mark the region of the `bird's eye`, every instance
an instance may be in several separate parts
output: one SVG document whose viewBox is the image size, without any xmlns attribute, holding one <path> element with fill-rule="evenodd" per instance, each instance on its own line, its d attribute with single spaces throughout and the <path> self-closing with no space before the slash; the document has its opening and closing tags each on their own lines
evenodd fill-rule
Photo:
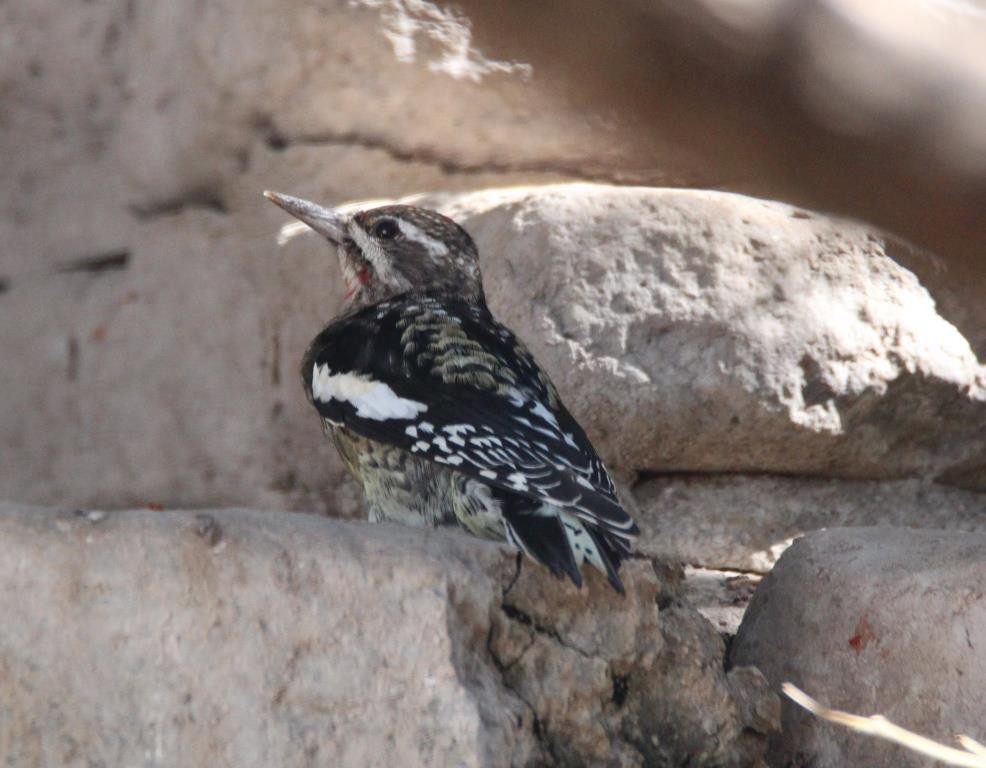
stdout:
<svg viewBox="0 0 986 768">
<path fill-rule="evenodd" d="M 375 224 L 372 229 L 373 234 L 377 239 L 388 240 L 393 239 L 398 233 L 399 229 L 397 223 L 391 219 L 383 219 Z"/>
</svg>

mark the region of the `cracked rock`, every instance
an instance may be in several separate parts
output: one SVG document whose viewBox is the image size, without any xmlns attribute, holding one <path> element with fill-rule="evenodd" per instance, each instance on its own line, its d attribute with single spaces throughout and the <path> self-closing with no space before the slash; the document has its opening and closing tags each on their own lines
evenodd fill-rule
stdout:
<svg viewBox="0 0 986 768">
<path fill-rule="evenodd" d="M 658 575 L 648 560 L 633 560 L 625 566 L 626 599 L 615 594 L 602 577 L 589 576 L 581 592 L 528 561 L 519 570 L 506 548 L 454 533 L 240 510 L 204 510 L 197 513 L 138 511 L 89 514 L 1 504 L 0 529 L 6 555 L 0 559 L 0 686 L 5 708 L 4 755 L 13 764 L 201 765 L 292 766 L 744 766 L 761 765 L 767 734 L 777 726 L 778 701 L 752 667 L 723 671 L 723 643 L 709 623 L 679 599 L 674 581 Z"/>
<path fill-rule="evenodd" d="M 762 740 L 776 726 L 777 702 L 759 672 L 749 667 L 727 672 L 714 661 L 724 654 L 723 640 L 709 622 L 690 606 L 675 603 L 673 584 L 658 578 L 648 560 L 631 560 L 625 567 L 628 588 L 625 600 L 610 592 L 591 592 L 591 609 L 585 596 L 527 566 L 503 596 L 501 617 L 494 625 L 489 646 L 507 685 L 534 711 L 546 751 L 557 764 L 567 766 L 751 766 L 759 763 Z M 673 602 L 660 612 L 656 604 Z"/>
</svg>

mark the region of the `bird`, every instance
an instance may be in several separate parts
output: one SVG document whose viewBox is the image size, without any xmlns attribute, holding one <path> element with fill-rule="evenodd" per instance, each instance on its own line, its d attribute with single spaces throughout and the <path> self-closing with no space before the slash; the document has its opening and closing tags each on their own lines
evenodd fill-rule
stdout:
<svg viewBox="0 0 986 768">
<path fill-rule="evenodd" d="M 305 392 L 351 474 L 362 486 L 368 519 L 425 527 L 457 527 L 482 538 L 506 542 L 581 589 L 584 562 L 599 570 L 618 593 L 626 594 L 618 572 L 640 530 L 619 500 L 614 483 L 583 429 L 562 403 L 556 387 L 521 340 L 493 316 L 486 301 L 476 243 L 461 225 L 436 211 L 409 205 L 385 205 L 347 213 L 278 192 L 264 191 L 264 196 L 324 238 L 336 250 L 346 289 L 342 312 L 316 335 L 302 357 L 301 374 Z"/>
</svg>

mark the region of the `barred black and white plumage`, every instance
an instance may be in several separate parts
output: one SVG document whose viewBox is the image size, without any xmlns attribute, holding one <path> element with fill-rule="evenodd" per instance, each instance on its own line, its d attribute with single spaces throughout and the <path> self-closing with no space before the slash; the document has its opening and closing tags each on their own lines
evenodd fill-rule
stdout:
<svg viewBox="0 0 986 768">
<path fill-rule="evenodd" d="M 460 226 L 435 212 L 409 206 L 386 206 L 346 216 L 295 198 L 268 193 L 268 197 L 339 246 L 340 259 L 349 290 L 347 311 L 318 334 L 303 357 L 302 375 L 306 392 L 352 473 L 362 482 L 370 520 L 394 520 L 415 525 L 458 525 L 481 537 L 504 540 L 581 586 L 580 564 L 586 560 L 606 575 L 615 589 L 624 591 L 617 572 L 639 530 L 621 505 L 610 477 L 582 429 L 564 407 L 553 384 L 518 338 L 492 316 L 485 303 L 475 245 Z"/>
</svg>

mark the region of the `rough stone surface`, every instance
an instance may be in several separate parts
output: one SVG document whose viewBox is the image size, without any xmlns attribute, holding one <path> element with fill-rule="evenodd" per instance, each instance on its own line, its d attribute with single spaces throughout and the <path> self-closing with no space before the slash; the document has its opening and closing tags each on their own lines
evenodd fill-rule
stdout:
<svg viewBox="0 0 986 768">
<path fill-rule="evenodd" d="M 42 0 L 26 0 L 0 9 L 3 55 L 0 72 L 6 106 L 0 130 L 0 152 L 7 160 L 0 198 L 0 219 L 6 247 L 0 257 L 0 274 L 15 281 L 44 265 L 120 247 L 136 222 L 191 206 L 236 213 L 231 199 L 259 158 L 272 152 L 281 158 L 292 150 L 315 148 L 319 161 L 301 169 L 300 178 L 332 178 L 334 156 L 341 150 L 361 159 L 361 175 L 389 195 L 432 187 L 415 185 L 416 163 L 443 175 L 539 175 L 619 174 L 619 168 L 633 169 L 624 145 L 610 140 L 606 120 L 516 74 L 489 75 L 480 82 L 453 78 L 428 66 L 438 51 L 421 39 L 416 62 L 398 61 L 386 36 L 380 10 L 341 0 L 266 0 L 248 4 L 177 1 L 162 5 L 113 0 L 59 9 Z M 387 160 L 406 168 L 394 175 Z M 194 220 L 175 228 L 198 230 Z"/>
<path fill-rule="evenodd" d="M 419 766 L 760 766 L 767 733 L 777 725 L 778 701 L 754 669 L 723 670 L 724 645 L 712 626 L 680 600 L 676 578 L 639 559 L 626 564 L 627 597 L 621 598 L 596 577 L 580 592 L 528 562 L 519 570 L 507 549 L 462 535 L 252 511 L 150 512 L 59 511 L 2 504 L 0 512 L 4 557 L 0 559 L 0 692 L 6 716 L 0 722 L 0 751 L 11 765 Z"/>
<path fill-rule="evenodd" d="M 332 203 L 429 191 L 479 237 L 494 308 L 531 343 L 621 479 L 635 485 L 626 500 L 642 522 L 641 553 L 718 569 L 767 570 L 794 535 L 821 525 L 874 523 L 982 531 L 983 497 L 931 481 L 986 490 L 982 369 L 951 322 L 984 354 L 982 177 L 982 19 L 963 4 L 815 3 L 794 14 L 789 0 L 736 10 L 734 2 L 613 3 L 603 24 L 588 2 L 569 6 L 563 37 L 550 4 L 464 2 L 487 54 L 535 62 L 531 78 L 465 51 L 426 3 L 268 0 L 249 4 L 115 0 L 69 5 L 23 0 L 0 6 L 0 156 L 0 358 L 0 497 L 55 504 L 215 507 L 233 504 L 356 515 L 359 498 L 302 398 L 295 371 L 303 346 L 340 300 L 334 260 L 314 238 L 300 238 L 277 253 L 272 236 L 284 218 L 257 195 L 272 187 Z M 654 719 L 612 711 L 586 721 L 586 711 L 606 699 L 598 657 L 586 661 L 582 704 L 561 705 L 530 668 L 566 668 L 546 637 L 597 649 L 560 615 L 541 618 L 524 600 L 556 585 L 525 586 L 526 571 L 505 602 L 499 564 L 488 591 L 510 610 L 489 621 L 490 656 L 502 667 L 494 715 L 459 705 L 489 680 L 432 658 L 442 692 L 409 703 L 466 718 L 465 738 L 431 744 L 403 731 L 392 744 L 426 762 L 456 753 L 480 765 L 489 743 L 513 760 L 599 759 L 608 742 L 614 764 L 657 761 L 690 749 L 712 764 L 724 759 L 707 735 L 737 736 L 737 722 L 721 716 L 722 682 L 709 683 L 713 714 L 682 720 L 670 734 Z M 188 749 L 236 742 L 222 702 L 180 703 L 161 670 L 177 669 L 178 634 L 159 647 L 109 638 L 159 676 L 129 707 L 146 713 L 162 697 L 197 728 Z M 579 187 L 459 194 L 467 190 L 574 179 L 729 187 L 863 215 L 940 249 L 936 257 L 872 230 L 785 206 L 720 194 Z M 670 591 L 693 603 L 724 633 L 733 629 L 751 584 L 735 574 L 695 567 Z M 32 731 L 40 763 L 80 760 L 76 746 L 104 711 L 124 713 L 125 705 L 78 687 L 83 713 L 48 704 L 50 721 L 74 723 L 57 744 Z M 718 640 L 693 612 L 663 599 L 658 632 L 715 656 Z M 274 720 L 294 745 L 320 739 L 317 692 L 301 690 L 303 716 Z M 17 561 L 19 583 L 36 570 L 99 615 L 101 602 L 54 572 L 37 548 Z M 190 614 L 182 637 L 225 638 L 226 624 L 254 636 L 217 602 L 213 614 Z M 154 516 L 92 521 L 92 535 L 112 527 L 167 544 Z M 617 688 L 629 708 L 643 705 L 657 673 L 645 664 Z M 144 756 L 186 748 L 161 737 L 163 719 L 147 714 L 139 731 Z M 444 587 L 423 612 L 456 617 L 469 606 Z M 343 732 L 358 718 L 339 695 L 332 722 Z M 143 617 L 167 629 L 178 618 L 140 602 Z M 623 664 L 624 641 L 598 649 L 610 669 Z M 107 655 L 91 663 L 101 682 L 118 680 Z M 430 549 L 421 583 L 448 568 Z M 410 567 L 372 534 L 396 574 Z M 51 669 L 72 680 L 72 659 L 60 656 Z M 248 644 L 245 658 L 266 661 L 269 647 Z M 288 678 L 301 661 L 279 651 Z M 63 517 L 64 535 L 91 524 Z M 246 672 L 243 689 L 270 686 Z M 496 719 L 519 710 L 523 728 Z M 733 672 L 725 687 L 742 687 L 745 673 Z M 21 635 L 20 660 L 36 638 Z M 88 624 L 81 636 L 108 639 Z M 200 662 L 204 680 L 221 676 Z"/>
<path fill-rule="evenodd" d="M 0 90 L 4 98 L 0 153 L 6 160 L 0 196 L 0 349 L 24 362 L 0 371 L 0 386 L 9 398 L 0 420 L 4 460 L 0 496 L 51 503 L 254 505 L 325 508 L 341 481 L 341 468 L 327 448 L 306 443 L 323 469 L 298 481 L 287 442 L 300 420 L 294 369 L 301 349 L 279 345 L 278 326 L 297 310 L 291 288 L 306 279 L 312 314 L 297 316 L 308 336 L 334 308 L 333 275 L 316 261 L 295 270 L 272 263 L 272 232 L 279 219 L 258 193 L 268 187 L 298 190 L 331 202 L 433 189 L 452 190 L 601 173 L 605 176 L 631 166 L 619 143 L 608 141 L 606 125 L 518 74 L 491 74 L 480 82 L 452 78 L 430 66 L 443 51 L 421 34 L 415 62 L 396 59 L 378 8 L 360 7 L 345 0 L 205 4 L 184 0 L 160 6 L 117 0 L 58 8 L 42 0 L 0 7 Z M 334 499 L 343 512 L 354 509 L 349 489 Z M 282 354 L 287 377 L 277 386 Z M 288 280 L 277 281 L 278 269 L 293 272 Z"/>
<path fill-rule="evenodd" d="M 688 603 L 692 605 L 726 638 L 735 635 L 751 599 L 762 578 L 759 574 L 721 569 L 704 568 L 687 565 L 683 567 L 682 591 Z"/>
<path fill-rule="evenodd" d="M 504 320 L 523 332 L 613 466 L 625 474 L 649 470 L 752 471 L 863 478 L 920 476 L 943 477 L 975 487 L 986 487 L 986 456 L 981 438 L 986 421 L 986 372 L 962 336 L 936 313 L 934 302 L 913 275 L 887 257 L 885 240 L 866 227 L 810 214 L 790 206 L 715 192 L 566 185 L 486 192 L 444 200 L 444 208 L 463 221 L 479 241 L 492 304 Z"/>
<path fill-rule="evenodd" d="M 737 14 L 735 2 L 613 2 L 604 26 L 588 1 L 566 8 L 565 36 L 550 5 L 463 2 L 485 54 L 534 62 L 530 78 L 518 71 L 455 80 L 437 68 L 450 52 L 422 29 L 428 3 L 267 0 L 246 4 L 177 0 L 162 6 L 115 0 L 59 7 L 43 0 L 23 0 L 0 9 L 4 119 L 0 126 L 0 153 L 6 160 L 0 214 L 5 250 L 0 256 L 0 276 L 22 275 L 47 262 L 118 248 L 135 215 L 152 216 L 186 205 L 237 211 L 231 200 L 267 147 L 289 153 L 309 147 L 319 159 L 296 178 L 331 179 L 334 154 L 373 150 L 403 165 L 424 164 L 451 176 L 526 174 L 720 186 L 870 217 L 927 244 L 936 243 L 950 269 L 926 280 L 957 295 L 949 315 L 982 345 L 981 201 L 983 16 L 960 4 L 815 2 L 795 13 L 794 0 L 747 5 Z M 434 187 L 413 185 L 414 168 L 395 174 L 364 162 L 362 178 L 380 182 L 391 175 L 390 195 Z M 392 10 L 399 4 L 419 13 L 401 26 Z"/>
<path fill-rule="evenodd" d="M 930 0 L 919 2 L 836 0 L 619 0 L 608 4 L 605 16 L 596 13 L 596 0 L 568 0 L 562 34 L 556 6 L 519 0 L 462 0 L 460 4 L 472 21 L 477 41 L 484 50 L 530 62 L 535 72 L 580 95 L 586 109 L 610 110 L 619 115 L 620 140 L 637 147 L 672 136 L 724 180 L 719 187 L 862 218 L 917 242 L 941 256 L 918 273 L 982 358 L 986 355 L 986 315 L 979 310 L 986 301 L 986 229 L 980 224 L 986 203 L 986 19 L 981 3 L 964 0 Z"/>
<path fill-rule="evenodd" d="M 652 478 L 634 487 L 633 493 L 637 506 L 636 518 L 643 530 L 636 549 L 654 558 L 677 560 L 711 569 L 734 569 L 767 573 L 795 537 L 822 528 L 878 525 L 986 533 L 986 494 L 966 491 L 920 480 L 868 481 L 758 476 L 720 476 L 695 475 Z"/>
<path fill-rule="evenodd" d="M 294 368 L 304 342 L 338 304 L 322 247 L 293 245 L 285 260 L 271 260 L 271 231 L 282 219 L 256 192 L 274 186 L 334 203 L 350 199 L 580 177 L 667 179 L 681 161 L 687 183 L 702 184 L 701 164 L 675 144 L 641 159 L 632 142 L 614 141 L 620 121 L 591 111 L 536 72 L 529 80 L 517 72 L 454 80 L 432 66 L 449 52 L 414 23 L 407 28 L 416 49 L 394 57 L 394 19 L 381 4 L 268 0 L 247 5 L 176 2 L 160 7 L 113 0 L 58 9 L 43 0 L 28 0 L 0 9 L 0 76 L 6 107 L 0 126 L 0 152 L 8 160 L 0 193 L 0 354 L 23 362 L 0 373 L 8 407 L 0 414 L 0 441 L 5 453 L 0 494 L 29 501 L 58 503 L 215 505 L 240 503 L 355 512 L 355 495 L 298 397 Z M 749 233 L 713 205 L 700 204 L 689 216 L 672 206 L 660 226 L 692 250 L 668 257 L 667 268 L 686 282 L 662 287 L 651 313 L 633 303 L 651 296 L 601 285 L 570 313 L 510 318 L 532 342 L 566 342 L 547 362 L 565 371 L 576 357 L 580 385 L 567 388 L 576 407 L 599 412 L 594 429 L 602 441 L 610 403 L 598 407 L 579 388 L 606 386 L 622 399 L 646 365 L 609 356 L 614 339 L 585 344 L 586 331 L 627 330 L 627 348 L 660 347 L 715 341 L 715 327 L 699 302 L 723 297 L 720 290 L 687 283 L 733 267 L 728 255 L 690 273 L 688 263 L 724 247 L 767 251 L 789 249 L 792 273 L 775 281 L 759 333 L 805 304 L 784 297 L 804 272 L 853 252 L 847 278 L 872 251 L 919 265 L 932 283 L 939 263 L 882 240 L 870 246 L 860 228 L 818 218 L 775 227 L 784 213 L 758 214 Z M 861 363 L 851 372 L 868 392 L 851 408 L 836 402 L 845 433 L 830 438 L 861 445 L 862 456 L 831 460 L 814 426 L 780 447 L 737 446 L 735 435 L 756 433 L 759 404 L 734 393 L 716 410 L 703 401 L 724 395 L 707 367 L 730 343 L 721 339 L 653 379 L 656 386 L 698 375 L 698 393 L 675 414 L 699 432 L 693 453 L 704 457 L 722 434 L 722 452 L 734 451 L 728 464 L 783 471 L 793 455 L 813 473 L 841 474 L 850 463 L 858 473 L 937 473 L 947 465 L 948 480 L 978 488 L 983 472 L 980 456 L 965 462 L 961 429 L 954 445 L 941 446 L 929 422 L 976 424 L 939 365 L 892 379 L 889 368 L 911 365 L 920 354 L 894 358 L 894 322 L 878 317 L 845 324 L 876 337 L 872 376 Z M 824 398 L 830 385 L 840 394 L 846 366 L 828 352 L 866 357 L 866 340 L 859 349 L 844 349 L 844 338 L 816 340 L 799 375 L 791 348 L 779 352 L 752 387 L 773 409 L 771 423 L 835 425 Z M 882 444 L 856 440 L 855 420 L 870 428 L 870 393 L 888 383 L 908 389 L 878 403 L 907 401 L 903 422 L 927 437 L 927 446 L 881 433 Z M 663 448 L 607 456 L 627 478 L 639 469 L 703 468 L 682 445 L 673 424 Z M 599 228 L 599 237 L 644 241 L 623 218 L 620 227 Z M 556 260 L 570 256 L 553 237 L 550 280 L 572 277 Z M 614 300 L 599 318 L 582 316 L 589 299 Z M 750 370 L 724 356 L 725 376 L 746 379 Z M 746 405 L 756 420 L 735 430 L 720 416 L 743 418 Z M 975 311 L 976 303 L 948 293 L 949 307 Z M 770 31 L 784 3 L 755 20 Z M 505 280 L 495 299 L 505 310 L 514 284 Z M 572 266 L 596 274 L 603 261 L 594 256 Z M 938 413 L 929 413 L 928 392 L 939 385 Z M 643 318 L 622 326 L 618 313 Z M 882 276 L 865 290 L 882 292 Z"/>
<path fill-rule="evenodd" d="M 947 744 L 960 732 L 982 740 L 986 693 L 986 661 L 981 646 L 986 633 L 986 534 L 912 530 L 878 527 L 861 529 L 832 529 L 811 534 L 799 540 L 785 553 L 755 595 L 732 646 L 731 660 L 736 664 L 759 666 L 775 688 L 788 680 L 830 706 L 866 715 L 879 713 L 899 725 Z M 813 718 L 788 701 L 783 704 L 782 733 L 771 740 L 770 765 L 821 768 L 860 766 L 895 768 L 926 766 L 928 759 Z"/>
<path fill-rule="evenodd" d="M 913 277 L 885 256 L 883 241 L 869 230 L 779 205 L 722 193 L 580 185 L 479 192 L 431 200 L 462 220 L 479 241 L 491 304 L 500 317 L 527 339 L 614 470 L 626 480 L 650 470 L 761 471 L 847 477 L 926 476 L 982 488 L 986 455 L 980 436 L 986 422 L 982 368 L 959 333 L 935 313 L 934 303 Z M 177 234 L 170 218 L 145 222 L 125 269 L 76 270 L 16 286 L 0 302 L 0 347 L 6 357 L 31 363 L 5 372 L 7 407 L 0 416 L 0 433 L 6 452 L 0 493 L 29 501 L 105 505 L 251 503 L 355 513 L 355 494 L 301 394 L 296 364 L 311 335 L 339 309 L 335 259 L 319 239 L 299 236 L 278 252 L 272 238 L 284 218 L 258 197 L 253 221 L 201 211 L 180 214 L 196 233 Z"/>
</svg>

